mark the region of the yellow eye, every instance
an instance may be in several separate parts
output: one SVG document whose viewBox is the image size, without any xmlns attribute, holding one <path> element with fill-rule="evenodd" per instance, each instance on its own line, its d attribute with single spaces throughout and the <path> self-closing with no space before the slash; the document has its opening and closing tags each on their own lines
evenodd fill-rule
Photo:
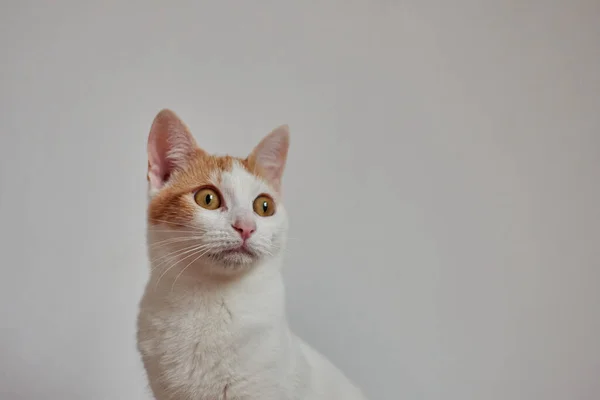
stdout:
<svg viewBox="0 0 600 400">
<path fill-rule="evenodd" d="M 215 189 L 205 188 L 200 190 L 195 193 L 194 198 L 197 204 L 206 209 L 210 210 L 214 210 L 218 209 L 221 205 L 221 200 L 218 194 Z"/>
<path fill-rule="evenodd" d="M 275 204 L 273 200 L 269 197 L 265 195 L 261 195 L 254 200 L 253 207 L 254 211 L 259 215 L 265 217 L 272 216 L 275 212 Z"/>
</svg>

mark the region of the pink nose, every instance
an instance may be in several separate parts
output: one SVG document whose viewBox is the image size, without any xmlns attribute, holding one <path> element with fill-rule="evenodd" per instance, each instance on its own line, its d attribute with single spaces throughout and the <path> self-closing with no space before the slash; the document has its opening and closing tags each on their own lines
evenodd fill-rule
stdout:
<svg viewBox="0 0 600 400">
<path fill-rule="evenodd" d="M 253 221 L 241 220 L 236 220 L 236 222 L 232 225 L 233 229 L 237 231 L 239 233 L 243 240 L 247 240 L 255 231 L 256 230 L 256 226 L 254 222 Z"/>
</svg>

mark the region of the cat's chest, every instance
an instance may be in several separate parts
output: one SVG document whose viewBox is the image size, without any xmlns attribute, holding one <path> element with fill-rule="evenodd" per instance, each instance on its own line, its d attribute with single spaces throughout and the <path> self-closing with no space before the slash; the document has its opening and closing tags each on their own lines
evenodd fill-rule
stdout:
<svg viewBox="0 0 600 400">
<path fill-rule="evenodd" d="M 262 382 L 256 375 L 264 373 L 268 376 L 276 376 L 270 369 L 277 365 L 277 360 L 257 356 L 271 353 L 259 350 L 264 346 L 269 347 L 269 341 L 274 344 L 278 341 L 272 335 L 273 322 L 263 313 L 255 313 L 244 304 L 240 304 L 222 299 L 205 300 L 176 298 L 162 301 L 141 309 L 139 325 L 139 346 L 145 362 L 155 373 L 160 381 L 161 386 L 170 392 L 195 393 L 197 399 L 220 399 L 227 390 L 228 399 L 236 398 L 243 399 L 248 391 L 256 393 L 255 381 Z M 276 390 L 277 382 L 272 382 L 265 390 Z"/>
<path fill-rule="evenodd" d="M 187 368 L 198 369 L 205 365 L 213 365 L 219 360 L 234 358 L 236 343 L 243 332 L 233 318 L 233 314 L 224 299 L 220 300 L 203 301 L 194 299 L 166 298 L 159 302 L 155 301 L 146 306 L 141 308 L 139 324 L 140 346 L 145 354 L 156 357 L 161 357 L 161 364 L 185 364 Z"/>
</svg>

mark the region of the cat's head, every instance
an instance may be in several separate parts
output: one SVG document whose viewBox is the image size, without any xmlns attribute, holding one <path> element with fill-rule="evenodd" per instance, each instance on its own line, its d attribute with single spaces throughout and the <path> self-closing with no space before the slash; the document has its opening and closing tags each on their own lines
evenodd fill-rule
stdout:
<svg viewBox="0 0 600 400">
<path fill-rule="evenodd" d="M 171 110 L 163 110 L 156 117 L 151 128 L 148 141 L 148 176 L 149 188 L 148 231 L 149 247 L 153 268 L 162 269 L 177 265 L 176 269 L 203 267 L 230 272 L 250 267 L 260 261 L 277 256 L 285 243 L 287 228 L 287 216 L 281 200 L 281 183 L 289 145 L 289 135 L 287 126 L 281 126 L 266 136 L 246 158 L 211 155 L 199 147 L 185 124 Z"/>
</svg>

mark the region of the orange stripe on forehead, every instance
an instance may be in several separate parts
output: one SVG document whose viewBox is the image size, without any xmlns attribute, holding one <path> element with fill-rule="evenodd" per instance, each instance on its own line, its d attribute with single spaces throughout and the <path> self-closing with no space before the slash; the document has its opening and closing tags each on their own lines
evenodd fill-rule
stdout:
<svg viewBox="0 0 600 400">
<path fill-rule="evenodd" d="M 195 187 L 207 184 L 213 184 L 217 182 L 211 182 L 211 178 L 223 172 L 228 172 L 232 170 L 235 158 L 228 156 L 216 156 L 210 155 L 204 152 L 199 152 L 189 162 L 185 169 L 178 171 L 173 177 L 172 186 L 176 187 L 189 189 Z"/>
</svg>

